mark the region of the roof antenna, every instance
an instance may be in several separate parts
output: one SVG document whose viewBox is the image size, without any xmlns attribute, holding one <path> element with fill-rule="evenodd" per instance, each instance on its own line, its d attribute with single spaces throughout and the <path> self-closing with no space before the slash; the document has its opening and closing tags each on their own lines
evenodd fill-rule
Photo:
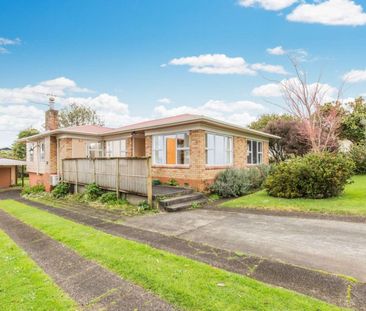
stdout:
<svg viewBox="0 0 366 311">
<path fill-rule="evenodd" d="M 51 93 L 52 94 L 47 94 L 49 101 L 49 110 L 54 110 L 55 101 L 56 97 L 55 95 Z"/>
</svg>

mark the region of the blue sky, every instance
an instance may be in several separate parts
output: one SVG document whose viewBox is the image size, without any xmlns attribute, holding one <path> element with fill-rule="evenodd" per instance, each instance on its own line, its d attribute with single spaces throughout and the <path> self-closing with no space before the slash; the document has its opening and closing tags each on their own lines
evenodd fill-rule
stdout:
<svg viewBox="0 0 366 311">
<path fill-rule="evenodd" d="M 301 56 L 302 66 L 314 80 L 322 73 L 322 83 L 329 85 L 330 95 L 342 83 L 342 79 L 348 72 L 345 98 L 366 94 L 366 61 L 364 49 L 366 45 L 366 6 L 362 0 L 324 0 L 320 1 L 272 0 L 196 0 L 130 1 L 74 0 L 12 1 L 2 0 L 0 6 L 0 147 L 10 145 L 21 128 L 31 126 L 42 127 L 44 105 L 47 101 L 46 92 L 56 93 L 59 109 L 73 102 L 90 105 L 98 111 L 109 126 L 117 126 L 148 118 L 161 117 L 184 112 L 202 113 L 244 125 L 262 113 L 278 110 L 271 102 L 281 103 L 281 99 L 268 79 L 278 80 L 291 79 L 293 71 L 288 60 L 289 55 Z"/>
</svg>

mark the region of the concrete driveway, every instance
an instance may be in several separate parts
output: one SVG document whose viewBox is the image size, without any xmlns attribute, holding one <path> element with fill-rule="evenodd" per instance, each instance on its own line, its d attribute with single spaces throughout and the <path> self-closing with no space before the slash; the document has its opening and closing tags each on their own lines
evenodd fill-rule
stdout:
<svg viewBox="0 0 366 311">
<path fill-rule="evenodd" d="M 225 211 L 203 210 L 193 210 L 179 213 L 161 214 L 130 218 L 124 224 L 135 227 L 210 245 L 215 247 L 269 258 L 300 266 L 351 276 L 366 283 L 366 224 L 330 220 L 308 219 L 250 214 Z"/>
</svg>

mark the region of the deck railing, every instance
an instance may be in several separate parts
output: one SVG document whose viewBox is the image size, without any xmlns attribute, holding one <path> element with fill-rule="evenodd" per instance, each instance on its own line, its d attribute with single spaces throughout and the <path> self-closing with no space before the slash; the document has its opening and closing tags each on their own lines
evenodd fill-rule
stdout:
<svg viewBox="0 0 366 311">
<path fill-rule="evenodd" d="M 121 192 L 147 196 L 150 204 L 152 203 L 152 189 L 151 166 L 151 159 L 148 157 L 131 157 L 127 158 L 102 158 L 88 159 L 84 158 L 64 159 L 62 162 L 62 175 L 61 177 L 64 182 L 75 184 L 75 190 L 78 191 L 78 186 L 94 183 L 104 189 L 116 191 L 117 195 Z"/>
</svg>

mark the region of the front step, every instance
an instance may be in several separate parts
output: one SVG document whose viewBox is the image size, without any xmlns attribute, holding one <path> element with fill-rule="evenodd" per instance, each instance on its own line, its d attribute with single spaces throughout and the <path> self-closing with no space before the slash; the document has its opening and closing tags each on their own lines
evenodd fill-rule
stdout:
<svg viewBox="0 0 366 311">
<path fill-rule="evenodd" d="M 206 198 L 202 198 L 202 199 L 191 201 L 180 203 L 175 204 L 166 206 L 163 208 L 168 212 L 175 212 L 180 211 L 191 208 L 195 205 L 202 205 L 206 203 L 207 202 Z"/>
<path fill-rule="evenodd" d="M 190 202 L 202 199 L 204 198 L 203 194 L 199 193 L 196 192 L 196 193 L 185 194 L 173 197 L 167 198 L 164 199 L 160 201 L 160 206 L 165 207 L 182 203 Z"/>
</svg>

